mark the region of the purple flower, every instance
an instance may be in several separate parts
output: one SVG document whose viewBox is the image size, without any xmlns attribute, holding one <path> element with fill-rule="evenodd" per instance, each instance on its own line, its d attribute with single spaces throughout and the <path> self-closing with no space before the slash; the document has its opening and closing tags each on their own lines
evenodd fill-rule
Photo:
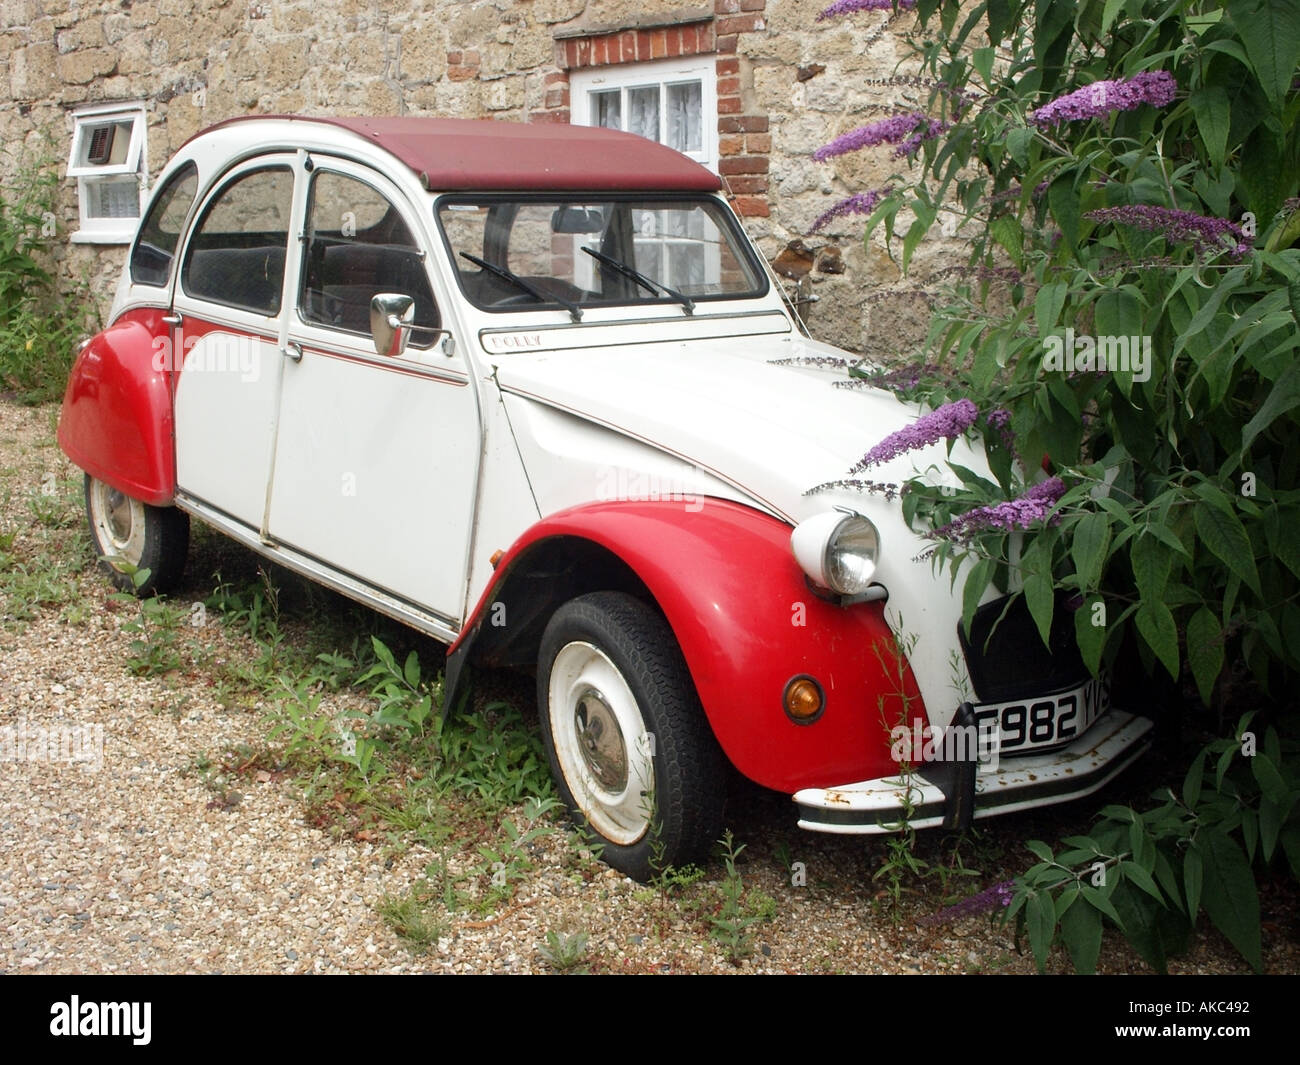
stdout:
<svg viewBox="0 0 1300 1065">
<path fill-rule="evenodd" d="M 915 132 L 899 143 L 892 154 L 893 158 L 897 159 L 912 155 L 918 150 L 923 142 L 933 139 L 948 131 L 951 127 L 950 123 L 945 122 L 935 119 L 930 119 L 925 129 Z"/>
<path fill-rule="evenodd" d="M 897 0 L 897 4 L 892 0 L 834 0 L 836 1 L 819 13 L 816 17 L 816 21 L 822 21 L 831 18 L 862 11 L 885 11 L 892 10 L 896 7 L 901 10 L 909 10 L 915 7 L 916 0 Z"/>
<path fill-rule="evenodd" d="M 786 366 L 805 366 L 849 370 L 861 360 L 851 361 L 843 358 L 824 356 L 800 356 L 769 360 L 769 365 Z"/>
<path fill-rule="evenodd" d="M 822 483 L 804 492 L 805 496 L 825 491 L 842 490 L 847 489 L 864 491 L 874 494 L 883 495 L 886 501 L 891 501 L 901 495 L 905 488 L 901 490 L 897 484 L 886 482 L 877 482 L 865 479 L 844 479 Z"/>
<path fill-rule="evenodd" d="M 1057 98 L 1028 114 L 1029 120 L 1039 126 L 1051 126 L 1063 122 L 1099 118 L 1112 112 L 1132 110 L 1143 104 L 1162 107 L 1172 102 L 1178 86 L 1173 76 L 1163 70 L 1142 73 L 1128 79 L 1118 80 L 1100 80 Z"/>
<path fill-rule="evenodd" d="M 1227 250 L 1232 258 L 1238 259 L 1251 250 L 1251 242 L 1239 226 L 1224 219 L 1202 216 L 1186 211 L 1152 205 L 1128 205 L 1085 212 L 1084 218 L 1100 222 L 1117 222 L 1150 231 L 1163 232 L 1168 242 L 1175 243 L 1191 243 L 1198 253 L 1214 253 Z"/>
<path fill-rule="evenodd" d="M 970 399 L 963 399 L 942 406 L 918 418 L 914 423 L 890 434 L 866 453 L 848 472 L 855 474 L 907 452 L 931 445 L 942 439 L 953 439 L 968 430 L 974 423 L 978 415 L 978 409 Z"/>
<path fill-rule="evenodd" d="M 1007 880 L 993 885 L 978 893 L 923 919 L 922 923 L 928 925 L 948 923 L 964 917 L 995 911 L 1010 905 L 1014 892 L 1014 881 Z"/>
<path fill-rule="evenodd" d="M 845 133 L 815 151 L 812 158 L 819 162 L 850 152 L 884 143 L 897 144 L 913 133 L 916 127 L 925 117 L 920 113 L 910 112 L 873 122 Z"/>
<path fill-rule="evenodd" d="M 978 532 L 993 528 L 1008 532 L 1014 529 L 1027 529 L 1036 523 L 1045 520 L 1065 492 L 1064 482 L 1058 477 L 1052 477 L 1034 485 L 1019 497 L 989 506 L 974 508 L 933 531 L 930 537 L 965 542 Z"/>
<path fill-rule="evenodd" d="M 986 423 L 990 429 L 997 432 L 1001 444 L 1014 458 L 1018 459 L 1014 444 L 1014 437 L 1010 425 L 1012 416 L 1010 411 L 1005 408 L 996 408 L 987 414 Z"/>
<path fill-rule="evenodd" d="M 812 225 L 811 232 L 817 232 L 836 218 L 851 214 L 855 215 L 868 214 L 875 209 L 879 202 L 892 192 L 891 186 L 880 189 L 856 194 L 840 201 L 819 216 Z"/>
</svg>

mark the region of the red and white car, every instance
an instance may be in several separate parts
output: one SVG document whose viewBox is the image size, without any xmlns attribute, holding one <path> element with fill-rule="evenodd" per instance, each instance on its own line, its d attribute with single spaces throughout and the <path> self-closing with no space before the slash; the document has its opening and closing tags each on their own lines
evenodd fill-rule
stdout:
<svg viewBox="0 0 1300 1065">
<path fill-rule="evenodd" d="M 144 591 L 167 588 L 185 565 L 189 517 L 199 518 L 256 552 L 450 644 L 445 687 L 449 705 L 469 663 L 536 670 L 540 720 L 559 791 L 604 842 L 605 860 L 636 877 L 650 872 L 652 816 L 669 863 L 695 856 L 721 833 L 727 763 L 758 784 L 793 795 L 803 828 L 850 833 L 886 832 L 904 810 L 922 828 L 1086 796 L 1131 763 L 1145 747 L 1152 722 L 1109 706 L 1108 691 L 1082 668 L 1066 634 L 1050 655 L 1028 621 L 990 593 L 969 639 L 959 631 L 961 586 L 916 557 L 927 545 L 906 526 L 897 503 L 863 494 L 804 493 L 838 477 L 873 444 L 917 415 L 886 393 L 831 388 L 832 372 L 778 361 L 840 353 L 805 336 L 707 170 L 653 141 L 602 129 L 430 119 L 261 117 L 224 122 L 189 140 L 163 170 L 141 222 L 106 328 L 80 350 L 64 401 L 58 440 L 86 476 L 87 519 L 99 553 L 152 571 Z M 941 446 L 893 459 L 879 475 L 894 482 L 942 462 Z M 991 746 L 927 744 L 945 726 L 994 725 Z M 958 442 L 964 464 L 982 462 Z"/>
</svg>

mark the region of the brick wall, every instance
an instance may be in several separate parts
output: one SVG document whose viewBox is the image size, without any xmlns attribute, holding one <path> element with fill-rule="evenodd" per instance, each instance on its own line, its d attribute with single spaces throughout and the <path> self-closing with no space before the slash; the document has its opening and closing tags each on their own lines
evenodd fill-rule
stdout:
<svg viewBox="0 0 1300 1065">
<path fill-rule="evenodd" d="M 922 100 L 925 91 L 899 76 L 897 42 L 891 29 L 900 17 L 871 13 L 817 25 L 815 15 L 829 0 L 694 0 L 574 0 L 340 0 L 329 5 L 303 0 L 0 0 L 0 135 L 8 149 L 0 170 L 12 174 L 15 154 L 48 152 L 62 169 L 69 149 L 68 110 L 83 103 L 143 99 L 149 111 L 148 169 L 151 179 L 180 143 L 201 127 L 234 115 L 258 112 L 445 115 L 527 121 L 570 121 L 569 78 L 573 71 L 684 56 L 714 56 L 718 107 L 719 171 L 752 236 L 790 281 L 822 296 L 809 317 L 816 333 L 842 346 L 884 353 L 899 347 L 899 336 L 923 335 L 928 314 L 925 296 L 901 281 L 881 247 L 863 248 L 857 219 L 815 239 L 807 236 L 812 220 L 839 197 L 885 183 L 892 163 L 864 153 L 819 166 L 809 159 L 816 146 L 863 121 Z M 63 271 L 92 276 L 106 304 L 121 266 L 123 248 L 70 245 L 62 258 Z M 924 247 L 915 260 L 922 277 L 929 261 L 950 263 L 952 252 Z M 66 183 L 63 221 L 77 226 L 75 188 Z"/>
</svg>

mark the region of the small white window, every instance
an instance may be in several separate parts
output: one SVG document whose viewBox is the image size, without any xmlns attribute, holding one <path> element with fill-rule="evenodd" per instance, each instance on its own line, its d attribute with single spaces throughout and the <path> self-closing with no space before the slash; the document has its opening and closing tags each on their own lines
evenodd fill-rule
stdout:
<svg viewBox="0 0 1300 1065">
<path fill-rule="evenodd" d="M 623 64 L 572 72 L 570 82 L 572 124 L 601 126 L 635 133 L 672 147 L 716 172 L 718 151 L 715 56 L 637 64 Z"/>
<path fill-rule="evenodd" d="M 711 57 L 611 66 L 571 74 L 571 123 L 624 130 L 667 145 L 716 172 L 718 151 L 715 58 Z M 700 277 L 717 275 L 718 247 L 703 240 L 703 212 L 680 210 L 639 210 L 632 213 L 637 268 L 655 277 Z M 588 288 L 593 286 L 593 263 L 577 255 L 578 282 Z"/>
<path fill-rule="evenodd" d="M 75 243 L 129 243 L 135 234 L 146 189 L 146 122 L 143 104 L 113 104 L 80 109 L 72 113 L 73 134 L 66 176 L 77 180 L 80 218 L 79 230 L 71 237 Z"/>
</svg>

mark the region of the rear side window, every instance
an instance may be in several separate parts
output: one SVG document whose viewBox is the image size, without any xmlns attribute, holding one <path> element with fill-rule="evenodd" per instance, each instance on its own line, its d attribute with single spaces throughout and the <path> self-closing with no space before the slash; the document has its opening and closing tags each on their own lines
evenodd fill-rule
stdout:
<svg viewBox="0 0 1300 1065">
<path fill-rule="evenodd" d="M 413 297 L 415 325 L 438 328 L 439 320 L 422 253 L 396 206 L 375 189 L 360 180 L 322 169 L 314 176 L 308 210 L 307 236 L 299 306 L 304 321 L 360 335 L 370 334 L 369 314 L 371 298 L 380 293 L 399 293 Z M 417 333 L 411 344 L 421 346 L 433 342 Z"/>
<path fill-rule="evenodd" d="M 181 278 L 186 295 L 267 315 L 276 315 L 280 309 L 293 190 L 293 175 L 287 166 L 247 172 L 227 184 L 205 209 L 190 239 Z"/>
<path fill-rule="evenodd" d="M 196 167 L 191 162 L 171 176 L 155 196 L 140 230 L 130 261 L 130 274 L 133 282 L 153 286 L 165 286 L 169 280 L 172 262 L 183 224 L 197 192 L 198 180 Z"/>
</svg>

